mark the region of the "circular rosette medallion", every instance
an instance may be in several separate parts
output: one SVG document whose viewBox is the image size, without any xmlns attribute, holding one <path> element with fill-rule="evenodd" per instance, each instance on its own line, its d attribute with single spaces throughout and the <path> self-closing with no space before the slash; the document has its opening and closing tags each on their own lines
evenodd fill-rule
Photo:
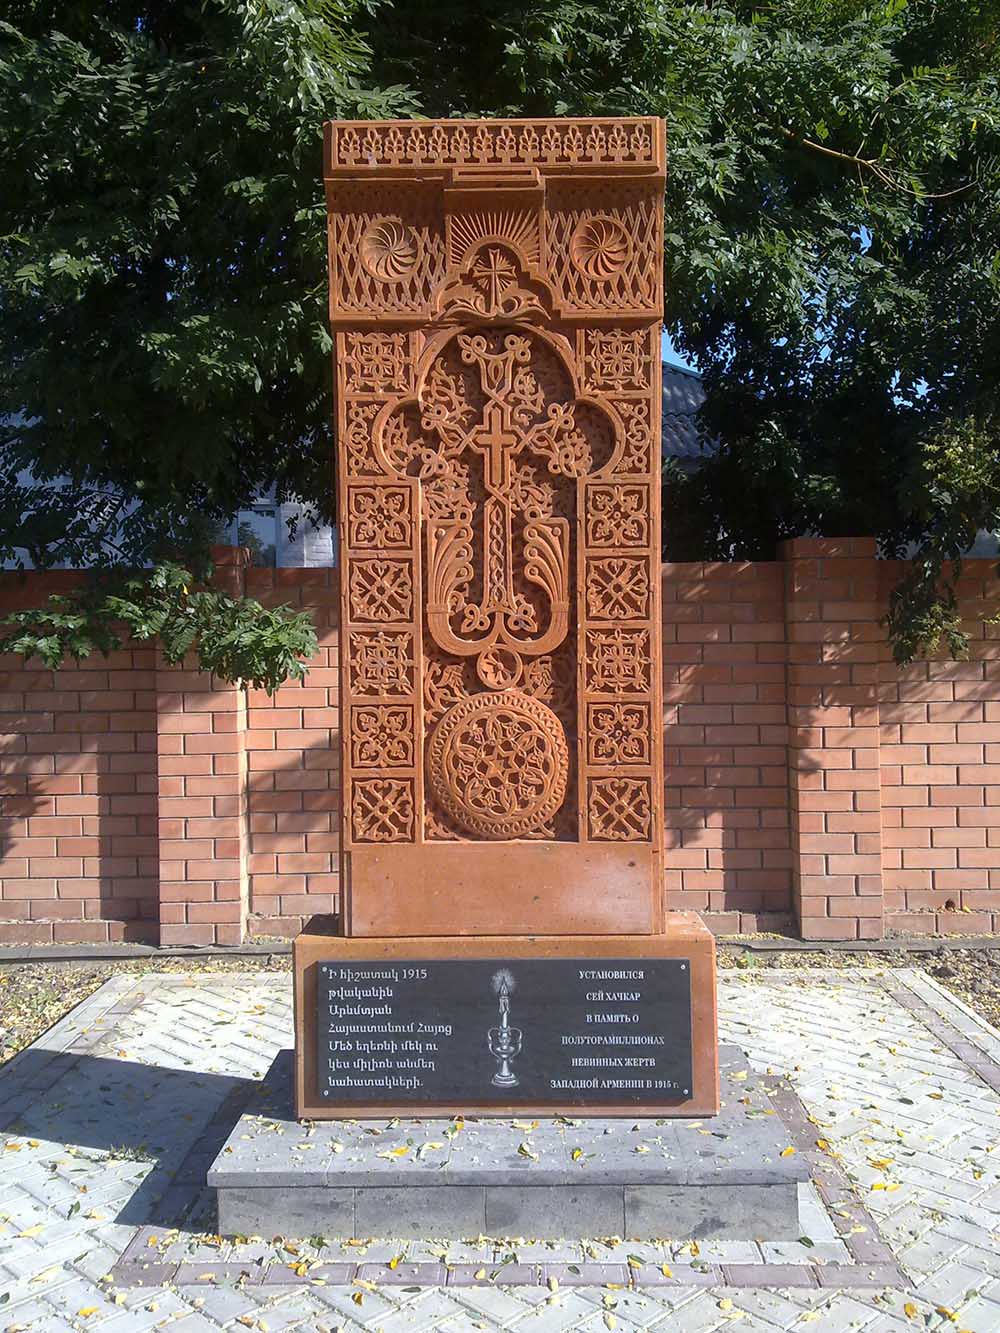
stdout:
<svg viewBox="0 0 1000 1333">
<path fill-rule="evenodd" d="M 488 839 L 514 838 L 537 829 L 555 814 L 565 798 L 568 768 L 568 751 L 563 728 L 555 714 L 541 702 L 514 689 L 471 696 L 453 705 L 437 723 L 428 750 L 428 777 L 435 796 L 453 820 L 469 832 Z"/>
</svg>

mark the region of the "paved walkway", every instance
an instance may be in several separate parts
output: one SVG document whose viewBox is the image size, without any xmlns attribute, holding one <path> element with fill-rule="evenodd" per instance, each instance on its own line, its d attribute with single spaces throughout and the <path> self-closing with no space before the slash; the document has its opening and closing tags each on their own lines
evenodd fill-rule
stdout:
<svg viewBox="0 0 1000 1333">
<path fill-rule="evenodd" d="M 787 1077 L 805 1112 L 794 1126 L 799 1151 L 813 1151 L 818 1185 L 805 1187 L 802 1241 L 781 1246 L 735 1242 L 692 1246 L 682 1236 L 656 1246 L 595 1241 L 582 1245 L 379 1242 L 327 1246 L 248 1241 L 232 1247 L 205 1233 L 212 1217 L 198 1182 L 248 1088 L 292 1037 L 288 976 L 227 974 L 121 976 L 109 982 L 0 1073 L 0 1333 L 99 1329 L 106 1333 L 168 1328 L 180 1333 L 217 1330 L 468 1330 L 658 1329 L 694 1333 L 737 1326 L 746 1330 L 960 1330 L 1000 1333 L 1000 1036 L 917 971 L 859 973 L 767 972 L 721 976 L 722 1036 L 747 1050 L 753 1069 Z"/>
</svg>

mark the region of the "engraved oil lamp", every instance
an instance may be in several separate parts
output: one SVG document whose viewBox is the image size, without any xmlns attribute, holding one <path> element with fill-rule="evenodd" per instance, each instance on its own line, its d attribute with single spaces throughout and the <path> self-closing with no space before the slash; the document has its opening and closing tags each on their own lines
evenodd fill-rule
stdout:
<svg viewBox="0 0 1000 1333">
<path fill-rule="evenodd" d="M 491 1081 L 494 1086 L 505 1088 L 518 1087 L 519 1080 L 510 1067 L 510 1062 L 520 1053 L 522 1046 L 522 1030 L 510 1025 L 510 998 L 515 986 L 514 978 L 509 971 L 501 970 L 495 974 L 492 980 L 493 988 L 497 995 L 500 1019 L 498 1026 L 491 1027 L 488 1032 L 488 1049 L 497 1063 L 497 1069 Z"/>
</svg>

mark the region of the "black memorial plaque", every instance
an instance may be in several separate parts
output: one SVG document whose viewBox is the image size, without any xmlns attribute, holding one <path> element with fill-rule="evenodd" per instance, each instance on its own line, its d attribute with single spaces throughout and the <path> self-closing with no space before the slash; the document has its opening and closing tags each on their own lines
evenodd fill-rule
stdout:
<svg viewBox="0 0 1000 1333">
<path fill-rule="evenodd" d="M 528 1104 L 623 1105 L 679 1101 L 692 1095 L 690 963 L 682 959 L 573 959 L 326 961 L 318 964 L 318 1084 L 321 1097 L 343 1104 L 414 1103 L 455 1105 Z"/>
</svg>

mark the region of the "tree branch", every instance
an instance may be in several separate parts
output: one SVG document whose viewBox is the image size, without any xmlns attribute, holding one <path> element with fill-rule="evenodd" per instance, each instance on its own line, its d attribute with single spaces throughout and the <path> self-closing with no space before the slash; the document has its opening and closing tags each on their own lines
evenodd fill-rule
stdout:
<svg viewBox="0 0 1000 1333">
<path fill-rule="evenodd" d="M 892 175 L 884 170 L 877 159 L 866 158 L 827 147 L 796 133 L 785 127 L 779 127 L 781 133 L 794 142 L 821 154 L 846 162 L 869 171 L 888 187 L 921 199 L 941 199 L 951 197 L 972 188 L 976 182 L 971 181 L 953 190 L 939 193 L 932 193 L 913 190 L 894 179 Z"/>
</svg>

